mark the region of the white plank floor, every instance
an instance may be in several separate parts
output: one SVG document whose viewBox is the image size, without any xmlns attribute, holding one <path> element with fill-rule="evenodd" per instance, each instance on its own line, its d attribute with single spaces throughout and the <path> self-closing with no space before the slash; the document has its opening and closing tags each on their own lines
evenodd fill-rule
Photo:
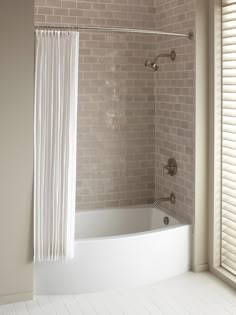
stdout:
<svg viewBox="0 0 236 315">
<path fill-rule="evenodd" d="M 208 273 L 189 273 L 164 281 L 158 283 L 154 285 L 135 289 L 111 291 L 77 295 L 61 296 L 36 296 L 33 301 L 4 305 L 0 306 L 0 315 L 7 315 L 13 314 L 26 315 L 32 314 L 37 315 L 47 314 L 52 315 L 56 314 L 61 315 L 71 314 L 76 315 L 230 315 L 228 314 L 236 315 L 236 292 L 210 274 Z"/>
</svg>

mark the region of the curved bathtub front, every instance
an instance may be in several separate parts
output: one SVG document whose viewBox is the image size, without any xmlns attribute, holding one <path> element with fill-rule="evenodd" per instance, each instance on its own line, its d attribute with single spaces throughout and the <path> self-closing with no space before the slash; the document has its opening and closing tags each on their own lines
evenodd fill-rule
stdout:
<svg viewBox="0 0 236 315">
<path fill-rule="evenodd" d="M 173 225 L 167 228 L 151 229 L 156 226 L 154 218 L 159 218 L 165 215 L 162 211 L 156 209 L 146 208 L 142 210 L 134 212 L 137 221 L 133 223 L 131 229 L 139 232 L 123 235 L 101 236 L 102 230 L 106 231 L 110 230 L 109 226 L 102 224 L 93 229 L 92 236 L 95 233 L 101 237 L 93 238 L 83 238 L 76 240 L 75 247 L 75 256 L 73 260 L 65 262 L 46 263 L 36 263 L 34 273 L 35 293 L 54 294 L 67 294 L 80 293 L 111 289 L 135 287 L 153 283 L 158 281 L 187 271 L 190 267 L 190 241 L 191 229 L 189 225 L 182 225 L 173 219 Z M 100 214 L 96 211 L 92 211 L 87 215 L 91 217 L 91 224 L 94 225 L 94 220 L 93 213 Z M 147 220 L 142 222 L 141 218 L 139 224 L 137 218 L 141 212 Z M 87 219 L 88 227 L 83 230 L 87 234 L 90 229 Z M 147 222 L 149 222 L 149 230 L 141 231 L 143 228 L 148 226 Z M 115 221 L 110 225 L 115 224 L 118 232 L 119 226 Z M 124 228 L 121 218 L 120 222 L 120 227 Z M 81 216 L 81 222 L 86 223 L 83 219 Z M 128 214 L 132 219 L 132 213 Z M 112 215 L 108 211 L 107 215 Z M 120 213 L 120 219 L 123 213 Z M 127 220 L 127 216 L 123 218 Z M 146 218 L 150 215 L 149 219 Z"/>
</svg>

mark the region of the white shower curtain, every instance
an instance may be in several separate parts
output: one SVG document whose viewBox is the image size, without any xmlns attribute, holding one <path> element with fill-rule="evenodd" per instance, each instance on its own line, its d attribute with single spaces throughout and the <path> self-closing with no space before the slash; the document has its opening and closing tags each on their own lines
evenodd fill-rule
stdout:
<svg viewBox="0 0 236 315">
<path fill-rule="evenodd" d="M 35 96 L 34 163 L 35 170 L 34 181 L 34 259 L 38 261 L 53 261 L 73 258 L 74 252 L 75 199 L 76 179 L 76 142 L 77 120 L 78 82 L 79 38 L 79 32 L 63 31 L 36 30 Z"/>
</svg>

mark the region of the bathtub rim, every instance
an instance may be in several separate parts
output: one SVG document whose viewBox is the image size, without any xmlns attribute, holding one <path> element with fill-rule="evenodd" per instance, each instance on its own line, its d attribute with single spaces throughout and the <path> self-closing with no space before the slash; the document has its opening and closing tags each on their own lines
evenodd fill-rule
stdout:
<svg viewBox="0 0 236 315">
<path fill-rule="evenodd" d="M 170 227 L 164 227 L 159 229 L 149 230 L 141 232 L 125 234 L 116 235 L 110 236 L 106 236 L 86 238 L 79 238 L 75 239 L 75 244 L 83 242 L 98 241 L 111 240 L 129 238 L 143 236 L 160 233 L 170 231 L 168 230 L 176 229 L 180 228 L 187 227 L 191 228 L 191 224 L 186 223 L 184 224 L 180 224 L 174 225 Z"/>
<path fill-rule="evenodd" d="M 164 232 L 169 230 L 178 228 L 183 227 L 190 227 L 193 225 L 191 224 L 186 222 L 181 218 L 179 218 L 175 215 L 170 214 L 162 208 L 153 206 L 153 204 L 146 204 L 144 205 L 138 205 L 126 206 L 118 207 L 102 208 L 94 209 L 78 210 L 77 209 L 75 214 L 92 212 L 103 211 L 110 211 L 120 209 L 134 209 L 138 208 L 142 209 L 143 208 L 154 209 L 158 210 L 171 217 L 178 221 L 178 223 L 177 224 L 156 229 L 150 229 L 145 231 L 133 233 L 115 235 L 109 236 L 105 236 L 86 238 L 75 238 L 75 244 L 77 243 L 84 242 L 97 241 L 110 240 L 128 238 L 154 234 Z"/>
</svg>

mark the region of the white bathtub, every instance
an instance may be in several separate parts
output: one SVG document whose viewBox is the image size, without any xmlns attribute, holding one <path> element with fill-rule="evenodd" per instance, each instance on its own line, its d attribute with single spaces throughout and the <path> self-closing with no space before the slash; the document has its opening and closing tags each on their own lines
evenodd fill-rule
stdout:
<svg viewBox="0 0 236 315">
<path fill-rule="evenodd" d="M 142 207 L 131 207 L 115 209 L 77 212 L 76 217 L 76 229 L 75 256 L 73 260 L 67 262 L 43 263 L 35 263 L 34 278 L 35 293 L 54 294 L 67 294 L 80 293 L 111 289 L 135 287 L 153 283 L 166 278 L 188 271 L 190 267 L 191 226 L 183 224 L 156 208 Z M 169 217 L 169 226 L 163 223 L 165 217 Z"/>
</svg>

